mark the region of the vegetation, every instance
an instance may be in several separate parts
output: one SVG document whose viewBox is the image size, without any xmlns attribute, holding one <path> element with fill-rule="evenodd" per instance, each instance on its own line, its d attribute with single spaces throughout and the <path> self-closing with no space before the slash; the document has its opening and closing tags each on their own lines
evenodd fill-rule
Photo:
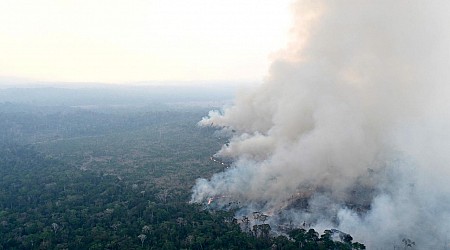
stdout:
<svg viewBox="0 0 450 250">
<path fill-rule="evenodd" d="M 175 107 L 159 106 L 156 110 L 153 106 L 136 108 L 96 110 L 63 106 L 30 106 L 21 104 L 3 103 L 0 107 L 0 127 L 1 131 L 0 156 L 0 249 L 364 249 L 364 245 L 352 242 L 352 237 L 343 233 L 337 241 L 334 232 L 326 231 L 320 236 L 315 230 L 295 229 L 284 236 L 273 235 L 268 224 L 255 224 L 250 231 L 242 231 L 241 226 L 233 216 L 233 211 L 211 211 L 202 206 L 188 203 L 191 188 L 197 178 L 210 176 L 214 173 L 223 170 L 223 166 L 209 159 L 225 143 L 225 139 L 218 137 L 213 129 L 199 128 L 195 125 L 210 108 L 179 106 Z"/>
</svg>

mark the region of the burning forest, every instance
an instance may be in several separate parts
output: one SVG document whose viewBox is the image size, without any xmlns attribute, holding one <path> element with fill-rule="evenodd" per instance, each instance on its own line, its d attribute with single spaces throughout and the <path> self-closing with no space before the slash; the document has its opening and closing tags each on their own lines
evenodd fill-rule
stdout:
<svg viewBox="0 0 450 250">
<path fill-rule="evenodd" d="M 251 218 L 255 210 L 264 216 L 264 221 L 274 229 L 290 225 L 298 227 L 307 225 L 320 230 L 334 228 L 348 233 L 371 248 L 388 248 L 406 239 L 413 242 L 418 249 L 447 249 L 450 232 L 450 188 L 448 180 L 450 176 L 450 134 L 448 130 L 450 123 L 450 28 L 450 1 L 431 1 L 314 1 L 300 0 L 293 4 L 295 18 L 291 43 L 278 53 L 264 82 L 255 90 L 238 93 L 233 106 L 220 111 L 212 111 L 199 124 L 203 126 L 215 126 L 230 135 L 230 142 L 222 147 L 215 158 L 233 159 L 231 165 L 209 179 L 198 179 L 193 191 L 191 202 L 208 204 L 221 209 L 236 208 L 236 218 Z"/>
</svg>

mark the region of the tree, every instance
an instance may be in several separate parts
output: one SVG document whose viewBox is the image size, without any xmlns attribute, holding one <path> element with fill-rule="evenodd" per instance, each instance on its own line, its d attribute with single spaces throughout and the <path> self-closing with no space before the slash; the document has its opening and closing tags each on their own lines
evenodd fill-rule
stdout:
<svg viewBox="0 0 450 250">
<path fill-rule="evenodd" d="M 325 230 L 323 236 L 322 234 L 320 240 L 325 249 L 333 249 L 335 246 L 335 244 L 333 240 L 332 241 L 332 236 L 333 234 L 331 230 Z"/>
<path fill-rule="evenodd" d="M 144 241 L 146 240 L 147 236 L 144 234 L 140 234 L 139 236 L 138 234 L 138 237 L 141 241 L 141 247 L 143 247 Z"/>
<path fill-rule="evenodd" d="M 53 223 L 51 224 L 52 228 L 53 232 L 54 230 L 55 236 L 60 227 L 59 226 L 57 223 Z"/>
<path fill-rule="evenodd" d="M 306 230 L 302 228 L 298 228 L 289 232 L 288 235 L 297 243 L 299 248 L 301 249 L 306 243 Z"/>
<path fill-rule="evenodd" d="M 144 233 L 148 233 L 151 229 L 151 227 L 147 225 L 146 225 L 142 227 L 142 232 Z"/>
<path fill-rule="evenodd" d="M 408 248 L 413 248 L 411 247 L 415 246 L 415 242 L 407 238 L 403 238 L 405 239 L 402 239 L 403 244 L 404 242 L 405 249 Z"/>
</svg>

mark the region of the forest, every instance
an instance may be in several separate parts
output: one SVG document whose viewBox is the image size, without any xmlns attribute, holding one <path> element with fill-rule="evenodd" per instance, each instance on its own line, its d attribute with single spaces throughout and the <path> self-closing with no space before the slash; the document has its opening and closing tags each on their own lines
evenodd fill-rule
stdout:
<svg viewBox="0 0 450 250">
<path fill-rule="evenodd" d="M 224 165 L 212 157 L 228 139 L 212 128 L 199 128 L 196 123 L 213 108 L 219 108 L 231 98 L 231 91 L 204 89 L 189 92 L 177 91 L 171 88 L 119 90 L 36 88 L 32 89 L 0 89 L 0 249 L 278 249 L 366 249 L 363 243 L 353 242 L 351 235 L 332 229 L 319 232 L 312 228 L 289 228 L 283 233 L 255 218 L 237 218 L 233 210 L 213 210 L 206 204 L 189 204 L 191 190 L 197 178 L 208 178 L 213 174 L 224 170 Z"/>
</svg>

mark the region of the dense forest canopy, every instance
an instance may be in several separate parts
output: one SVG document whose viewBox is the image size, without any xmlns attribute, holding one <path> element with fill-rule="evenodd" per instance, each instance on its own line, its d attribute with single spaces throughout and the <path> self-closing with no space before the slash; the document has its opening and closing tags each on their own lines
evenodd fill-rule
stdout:
<svg viewBox="0 0 450 250">
<path fill-rule="evenodd" d="M 283 234 L 275 234 L 273 229 L 262 221 L 250 224 L 256 218 L 234 218 L 234 211 L 211 210 L 207 205 L 188 203 L 192 186 L 197 178 L 206 178 L 224 169 L 224 165 L 210 157 L 228 140 L 211 128 L 199 128 L 196 124 L 210 109 L 229 101 L 232 91 L 222 89 L 199 89 L 189 92 L 172 88 L 145 88 L 146 93 L 132 88 L 119 91 L 115 88 L 107 89 L 81 89 L 36 88 L 32 89 L 0 89 L 0 249 L 364 249 L 364 245 L 352 242 L 351 236 L 342 232 L 329 230 L 320 234 L 312 228 L 291 228 Z M 404 244 L 413 245 L 412 240 Z"/>
</svg>

